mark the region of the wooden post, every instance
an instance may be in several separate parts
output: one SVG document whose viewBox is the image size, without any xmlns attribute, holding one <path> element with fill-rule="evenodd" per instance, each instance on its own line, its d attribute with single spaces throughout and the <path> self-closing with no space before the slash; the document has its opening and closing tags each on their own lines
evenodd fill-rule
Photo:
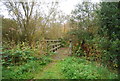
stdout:
<svg viewBox="0 0 120 81">
<path fill-rule="evenodd" d="M 72 40 L 70 38 L 70 40 L 69 50 L 70 48 L 69 52 L 71 56 L 72 54 Z"/>
<path fill-rule="evenodd" d="M 49 41 L 45 41 L 47 42 L 47 54 L 49 51 Z"/>
</svg>

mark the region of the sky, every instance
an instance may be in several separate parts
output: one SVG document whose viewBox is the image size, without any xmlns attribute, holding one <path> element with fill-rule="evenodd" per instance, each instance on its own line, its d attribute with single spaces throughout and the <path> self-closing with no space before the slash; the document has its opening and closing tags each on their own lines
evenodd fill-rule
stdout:
<svg viewBox="0 0 120 81">
<path fill-rule="evenodd" d="M 59 4 L 61 5 L 60 8 L 61 10 L 67 14 L 70 14 L 73 9 L 74 11 L 75 5 L 78 5 L 76 4 L 81 3 L 83 1 L 88 1 L 86 0 L 65 0 Z M 99 0 L 90 0 L 93 2 L 99 2 Z"/>
<path fill-rule="evenodd" d="M 62 0 L 60 1 L 60 4 L 59 4 L 60 8 L 59 9 L 62 10 L 63 13 L 65 13 L 66 15 L 69 15 L 73 9 L 74 10 L 76 4 L 81 3 L 82 1 L 88 1 L 88 0 Z M 6 7 L 2 4 L 2 2 L 0 2 L 0 15 L 4 15 L 5 18 L 9 18 L 9 16 Z M 56 1 L 56 0 L 44 0 L 45 2 L 48 2 L 48 1 Z M 99 2 L 99 0 L 91 0 L 92 2 Z M 40 0 L 37 0 L 40 1 Z M 43 1 L 43 0 L 42 1 Z"/>
</svg>

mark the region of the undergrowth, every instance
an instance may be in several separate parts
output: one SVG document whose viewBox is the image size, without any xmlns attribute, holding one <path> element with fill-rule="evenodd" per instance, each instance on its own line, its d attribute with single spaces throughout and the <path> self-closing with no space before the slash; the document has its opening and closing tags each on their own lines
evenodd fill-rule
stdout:
<svg viewBox="0 0 120 81">
<path fill-rule="evenodd" d="M 51 59 L 48 57 L 43 57 L 42 59 L 36 60 L 32 60 L 27 63 L 23 64 L 24 65 L 14 66 L 6 66 L 8 67 L 3 66 L 2 69 L 2 75 L 3 79 L 31 79 L 35 77 L 33 77 L 34 75 L 37 71 L 41 71 L 45 65 L 49 63 L 50 61 L 51 63 Z"/>
<path fill-rule="evenodd" d="M 62 71 L 64 75 L 65 73 L 65 77 L 68 79 L 117 79 L 117 77 L 118 75 L 109 71 L 108 69 L 102 66 L 97 66 L 95 62 L 91 62 L 84 59 L 86 58 L 79 58 L 73 57 L 69 57 L 67 58 L 63 61 L 61 63 L 62 67 Z"/>
<path fill-rule="evenodd" d="M 34 49 L 30 47 L 27 45 L 23 44 L 19 44 L 12 48 L 10 47 L 3 47 L 2 50 L 3 50 L 2 55 L 2 78 L 5 79 L 30 79 L 34 78 L 33 76 L 37 71 L 41 71 L 43 67 L 47 64 L 53 60 L 50 57 L 52 53 L 47 55 L 42 54 L 40 57 L 36 57 L 35 55 L 37 51 L 38 50 L 34 48 Z"/>
</svg>

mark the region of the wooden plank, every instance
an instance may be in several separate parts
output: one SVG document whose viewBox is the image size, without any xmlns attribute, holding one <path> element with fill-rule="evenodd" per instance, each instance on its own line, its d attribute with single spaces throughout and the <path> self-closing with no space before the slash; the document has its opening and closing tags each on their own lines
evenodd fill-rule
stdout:
<svg viewBox="0 0 120 81">
<path fill-rule="evenodd" d="M 41 40 L 41 42 L 60 42 L 60 40 Z"/>
<path fill-rule="evenodd" d="M 60 45 L 54 48 L 50 49 L 50 52 L 55 50 L 60 47 L 62 46 Z"/>
<path fill-rule="evenodd" d="M 62 43 L 58 43 L 54 44 L 50 44 L 49 46 L 61 45 L 60 44 Z"/>
<path fill-rule="evenodd" d="M 47 50 L 51 52 L 51 51 L 54 51 L 61 47 L 61 43 L 60 44 L 61 40 L 41 40 L 41 42 L 44 42 L 47 43 Z M 51 48 L 51 49 L 50 48 Z M 50 49 L 50 50 L 49 50 Z"/>
</svg>

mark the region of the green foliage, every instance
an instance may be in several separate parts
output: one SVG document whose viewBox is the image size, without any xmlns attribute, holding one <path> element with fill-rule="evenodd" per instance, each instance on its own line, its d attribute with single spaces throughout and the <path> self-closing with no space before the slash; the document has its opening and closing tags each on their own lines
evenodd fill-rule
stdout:
<svg viewBox="0 0 120 81">
<path fill-rule="evenodd" d="M 107 70 L 109 69 L 102 67 L 104 66 L 100 66 L 100 67 L 95 64 L 97 63 L 92 62 L 92 63 L 89 61 L 85 60 L 85 58 L 80 58 L 72 57 L 68 57 L 70 58 L 66 58 L 61 64 L 62 64 L 62 70 L 65 75 L 67 78 L 68 79 L 117 79 L 117 74 L 112 73 L 109 71 Z"/>
<path fill-rule="evenodd" d="M 103 2 L 99 5 L 101 5 L 101 8 L 99 12 L 101 25 L 102 26 L 100 27 L 105 29 L 101 32 L 107 31 L 107 33 L 110 38 L 110 39 L 114 39 L 119 38 L 120 40 L 120 30 L 119 32 L 120 28 L 120 25 L 119 27 L 120 24 L 119 25 L 120 22 L 119 18 L 120 10 L 118 7 L 119 3 L 120 2 Z"/>
<path fill-rule="evenodd" d="M 37 60 L 31 60 L 28 62 L 18 66 L 19 65 L 13 66 L 6 66 L 8 67 L 4 66 L 2 68 L 2 75 L 3 79 L 33 79 L 34 77 L 33 78 L 34 74 L 36 74 L 37 71 L 41 71 L 44 65 L 45 65 L 50 62 L 51 62 L 51 58 L 49 57 L 41 57 L 41 59 Z"/>
<path fill-rule="evenodd" d="M 120 28 L 120 19 L 119 21 L 120 13 L 120 6 L 119 8 L 120 2 L 103 2 L 100 4 L 101 8 L 99 11 L 100 20 L 101 24 L 100 23 L 101 27 L 99 32 L 99 36 L 100 35 L 106 38 L 106 37 L 108 38 L 106 42 L 107 43 L 103 45 L 103 44 L 100 46 L 107 46 L 107 49 L 104 49 L 103 52 L 104 60 L 106 60 L 108 64 L 108 61 L 111 63 L 113 63 L 113 66 L 117 67 L 119 68 L 117 64 L 117 60 L 119 63 L 120 55 L 119 57 L 120 52 L 118 51 L 120 51 L 119 46 L 120 48 L 120 30 L 119 32 Z M 105 31 L 107 33 L 102 33 Z M 112 65 L 112 64 L 109 64 L 111 65 Z"/>
<path fill-rule="evenodd" d="M 23 42 L 22 44 L 19 44 L 15 46 L 11 47 L 11 44 L 10 47 L 8 43 L 8 46 L 4 45 L 2 49 L 3 49 L 2 56 L 2 66 L 3 64 L 2 71 L 3 79 L 11 79 L 9 78 L 14 79 L 32 79 L 35 72 L 42 69 L 42 67 L 52 61 L 50 57 L 51 54 L 47 56 L 43 55 L 39 56 L 41 57 L 36 57 L 35 54 L 37 50 L 37 48 L 31 48 L 28 44 Z"/>
<path fill-rule="evenodd" d="M 77 38 L 79 42 L 81 40 L 85 39 L 83 40 L 91 39 L 92 38 L 92 34 L 89 32 L 79 29 L 73 29 L 75 30 L 71 30 L 68 34 L 72 35 L 70 36 L 74 35 L 76 38 L 76 40 Z M 74 38 L 74 40 L 75 40 L 75 39 Z"/>
<path fill-rule="evenodd" d="M 32 74 L 39 70 L 40 72 L 43 66 L 39 65 L 41 64 L 41 61 L 36 60 L 38 61 L 36 61 L 31 61 L 23 65 L 17 66 L 12 66 L 4 67 L 3 65 L 2 70 L 3 68 L 2 73 L 3 80 L 4 79 L 30 79 L 34 78 L 33 75 L 35 74 Z"/>
<path fill-rule="evenodd" d="M 90 2 L 82 2 L 82 4 L 80 3 L 77 4 L 75 8 L 75 10 L 73 10 L 71 20 L 70 18 L 71 26 L 72 28 L 81 30 L 85 31 L 89 33 L 90 32 L 95 34 L 96 33 L 98 32 L 96 31 L 98 28 L 99 21 L 99 17 L 97 13 L 95 13 L 99 10 L 98 9 L 99 4 L 95 3 L 97 4 Z"/>
<path fill-rule="evenodd" d="M 84 30 L 77 29 L 73 29 L 75 30 L 72 30 L 68 33 L 70 36 L 72 40 L 73 47 L 73 51 L 74 55 L 81 56 L 83 56 L 84 55 L 85 57 L 85 53 L 82 51 L 85 51 L 81 48 L 81 44 L 84 39 L 86 43 L 85 44 L 89 41 L 92 40 L 94 35 L 91 33 Z"/>
<path fill-rule="evenodd" d="M 119 68 L 119 64 L 118 63 L 120 58 L 119 53 L 120 55 L 120 48 L 119 50 L 120 44 L 120 19 L 119 21 L 120 13 L 120 8 L 119 6 L 120 2 L 101 2 L 100 4 L 96 4 L 88 2 L 83 2 L 82 4 L 78 4 L 72 14 L 71 22 L 71 26 L 73 29 L 74 30 L 70 31 L 71 39 L 72 37 L 75 42 L 74 41 L 73 51 L 76 55 L 77 56 L 84 56 L 87 54 L 83 53 L 83 52 L 81 48 L 81 42 L 84 38 L 86 44 L 88 45 L 87 49 L 90 49 L 89 54 L 92 56 L 87 57 L 91 60 L 99 61 L 100 62 L 106 66 L 108 66 L 114 68 Z M 78 41 L 75 41 L 76 40 Z"/>
<path fill-rule="evenodd" d="M 3 57 L 2 58 L 2 62 L 4 66 L 13 65 L 17 65 L 15 64 L 19 65 L 23 63 L 34 59 L 34 60 L 38 58 L 33 57 L 34 51 L 34 50 L 27 46 L 24 45 L 26 45 L 24 42 L 23 44 L 19 44 L 16 46 L 12 48 L 8 47 L 3 47 L 3 53 L 2 51 Z"/>
<path fill-rule="evenodd" d="M 57 61 L 57 62 L 51 65 L 50 63 L 49 65 L 45 67 L 47 69 L 45 69 L 41 72 L 40 72 L 37 74 L 36 74 L 34 79 L 66 79 L 64 76 L 64 75 L 61 70 L 61 67 L 62 69 L 60 62 L 61 64 L 61 61 Z"/>
<path fill-rule="evenodd" d="M 120 49 L 119 50 L 120 40 L 118 39 L 117 39 L 114 41 L 107 39 L 109 38 L 99 36 L 98 34 L 96 38 L 95 36 L 93 39 L 88 41 L 88 44 L 92 46 L 94 48 L 90 50 L 90 53 L 94 53 L 94 56 L 93 54 L 92 58 L 89 59 L 99 59 L 97 60 L 101 61 L 102 64 L 106 66 L 109 66 L 115 69 L 116 68 L 118 68 L 118 61 L 117 57 Z"/>
<path fill-rule="evenodd" d="M 68 34 L 70 35 L 70 39 L 72 39 L 73 49 L 74 56 L 76 54 L 78 56 L 85 55 L 82 50 L 81 48 L 81 44 L 82 40 L 86 40 L 84 41 L 91 40 L 93 38 L 93 34 L 89 32 L 83 30 L 77 29 L 73 29 L 75 30 L 71 30 Z"/>
<path fill-rule="evenodd" d="M 51 56 L 43 56 L 38 60 L 42 61 L 40 63 L 40 65 L 45 65 L 53 60 L 49 57 Z"/>
<path fill-rule="evenodd" d="M 117 58 L 119 53 L 120 47 L 119 49 L 120 41 L 120 40 L 116 39 L 118 40 L 112 41 L 107 42 L 107 45 L 100 45 L 103 46 L 107 46 L 107 49 L 105 49 L 101 52 L 103 53 L 102 56 L 103 60 L 102 58 L 103 62 L 104 63 L 106 64 L 107 62 L 107 65 L 111 66 L 115 68 L 118 68 L 118 59 Z M 108 48 L 108 46 L 109 46 L 109 47 Z"/>
</svg>

